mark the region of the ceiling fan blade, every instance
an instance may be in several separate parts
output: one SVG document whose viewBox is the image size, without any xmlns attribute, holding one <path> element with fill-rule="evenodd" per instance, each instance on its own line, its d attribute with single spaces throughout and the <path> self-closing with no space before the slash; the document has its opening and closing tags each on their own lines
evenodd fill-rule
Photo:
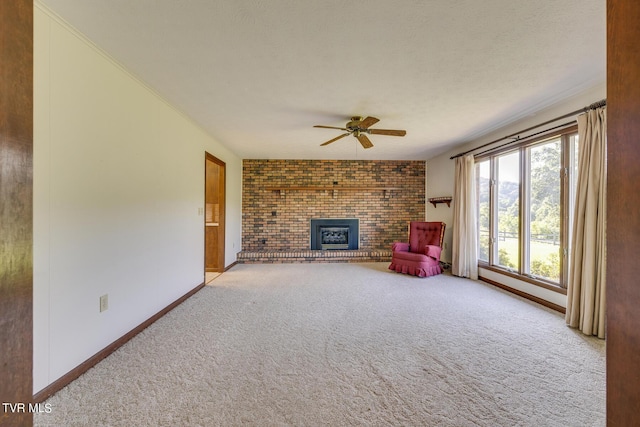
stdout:
<svg viewBox="0 0 640 427">
<path fill-rule="evenodd" d="M 340 139 L 346 136 L 350 135 L 350 132 L 341 135 L 326 142 L 320 145 L 323 146 L 330 144 L 335 141 Z"/>
<path fill-rule="evenodd" d="M 319 125 L 315 125 L 312 127 L 317 128 L 321 128 L 334 129 L 345 130 L 345 131 L 349 129 L 338 127 L 329 126 Z"/>
<path fill-rule="evenodd" d="M 405 136 L 407 131 L 403 130 L 399 130 L 377 129 L 369 129 L 368 128 L 367 133 L 372 134 L 382 135 L 395 136 Z"/>
<path fill-rule="evenodd" d="M 358 127 L 362 129 L 366 129 L 370 126 L 380 121 L 378 119 L 374 117 L 369 116 L 367 117 L 361 121 Z"/>
<path fill-rule="evenodd" d="M 357 138 L 360 142 L 363 147 L 363 148 L 367 149 L 373 147 L 373 145 L 366 135 L 362 134 L 358 134 L 360 135 L 357 135 Z"/>
</svg>

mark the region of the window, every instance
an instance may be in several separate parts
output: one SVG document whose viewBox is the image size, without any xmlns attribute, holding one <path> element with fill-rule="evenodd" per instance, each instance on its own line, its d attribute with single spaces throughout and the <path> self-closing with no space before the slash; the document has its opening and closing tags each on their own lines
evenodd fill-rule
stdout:
<svg viewBox="0 0 640 427">
<path fill-rule="evenodd" d="M 513 147 L 476 158 L 476 177 L 479 258 L 480 266 L 500 270 L 523 278 L 533 283 L 555 287 L 567 287 L 567 256 L 569 248 L 577 169 L 578 139 L 576 127 Z"/>
<path fill-rule="evenodd" d="M 510 270 L 517 270 L 519 265 L 519 247 L 518 243 L 520 238 L 520 166 L 519 151 L 498 157 L 495 165 L 497 182 L 497 205 L 494 211 L 497 221 L 497 239 L 494 239 L 494 244 L 497 254 L 497 264 Z"/>
<path fill-rule="evenodd" d="M 477 184 L 476 188 L 478 205 L 477 212 L 479 237 L 478 240 L 479 247 L 478 254 L 479 261 L 489 262 L 490 242 L 490 194 L 491 184 L 490 165 L 489 161 L 483 161 L 476 164 L 477 172 L 476 170 Z"/>
</svg>

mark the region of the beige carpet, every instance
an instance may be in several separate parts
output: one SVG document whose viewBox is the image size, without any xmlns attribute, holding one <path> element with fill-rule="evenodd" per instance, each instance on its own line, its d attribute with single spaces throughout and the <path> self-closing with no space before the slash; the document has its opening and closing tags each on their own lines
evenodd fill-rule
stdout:
<svg viewBox="0 0 640 427">
<path fill-rule="evenodd" d="M 209 285 L 208 284 L 221 275 L 221 273 L 215 272 L 206 272 L 205 275 L 205 284 Z"/>
<path fill-rule="evenodd" d="M 389 272 L 386 263 L 363 264 L 237 265 L 46 402 L 51 404 L 52 413 L 35 415 L 35 426 L 358 426 L 605 426 L 605 363 L 604 342 L 567 328 L 561 315 L 482 283 L 443 275 L 425 280 Z"/>
</svg>

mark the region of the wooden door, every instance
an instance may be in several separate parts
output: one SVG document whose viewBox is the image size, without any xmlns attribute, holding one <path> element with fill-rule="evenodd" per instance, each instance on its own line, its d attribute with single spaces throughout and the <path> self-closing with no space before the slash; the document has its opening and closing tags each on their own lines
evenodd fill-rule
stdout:
<svg viewBox="0 0 640 427">
<path fill-rule="evenodd" d="M 0 412 L 0 425 L 32 426 L 32 414 L 23 407 L 19 408 L 18 403 L 25 405 L 31 402 L 32 392 L 33 295 L 32 231 L 33 121 L 33 0 L 15 0 L 11 1 L 0 1 L 0 109 L 0 394 L 0 402 L 14 404 L 13 411 L 5 406 Z"/>
<path fill-rule="evenodd" d="M 607 224 L 606 334 L 607 394 L 607 426 L 640 426 L 640 295 L 638 254 L 640 250 L 640 167 L 640 44 L 640 3 L 636 0 L 608 0 L 607 5 Z"/>
<path fill-rule="evenodd" d="M 225 259 L 225 163 L 208 153 L 206 153 L 205 164 L 205 272 L 223 272 Z"/>
</svg>

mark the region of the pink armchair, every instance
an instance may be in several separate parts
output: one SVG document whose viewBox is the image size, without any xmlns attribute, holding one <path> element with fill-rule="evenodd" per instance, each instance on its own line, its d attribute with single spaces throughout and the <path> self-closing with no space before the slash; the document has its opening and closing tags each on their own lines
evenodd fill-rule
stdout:
<svg viewBox="0 0 640 427">
<path fill-rule="evenodd" d="M 411 221 L 410 226 L 409 243 L 397 242 L 392 244 L 392 259 L 389 269 L 398 272 L 423 277 L 433 276 L 442 273 L 442 269 L 440 265 L 440 256 L 442 249 L 445 227 L 445 223 L 441 222 L 431 222 Z"/>
</svg>

